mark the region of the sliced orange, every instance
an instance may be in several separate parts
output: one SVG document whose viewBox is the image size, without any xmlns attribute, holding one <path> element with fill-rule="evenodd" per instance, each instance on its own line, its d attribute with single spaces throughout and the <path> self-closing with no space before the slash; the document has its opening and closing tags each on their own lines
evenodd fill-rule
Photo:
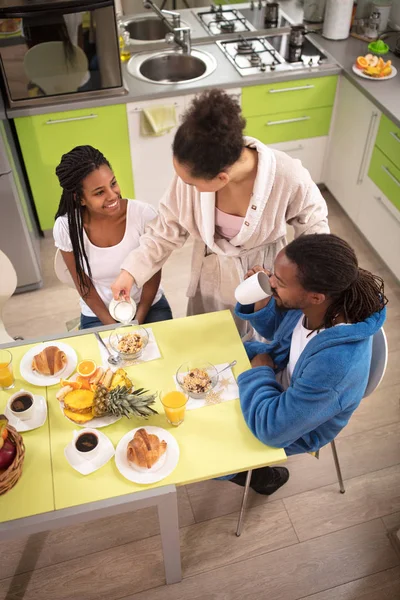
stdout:
<svg viewBox="0 0 400 600">
<path fill-rule="evenodd" d="M 380 57 L 378 61 L 377 67 L 381 70 L 384 68 L 385 64 L 384 60 Z"/>
<path fill-rule="evenodd" d="M 76 380 L 78 382 L 81 384 L 81 388 L 79 389 L 87 390 L 91 390 L 91 386 L 89 382 L 89 378 L 87 377 L 82 376 L 78 376 Z"/>
<path fill-rule="evenodd" d="M 77 367 L 77 371 L 79 375 L 86 378 L 86 377 L 90 377 L 94 374 L 97 369 L 97 365 L 94 361 L 90 359 L 87 359 L 80 362 Z"/>
<path fill-rule="evenodd" d="M 61 379 L 60 382 L 60 387 L 69 386 L 73 389 L 81 389 L 82 387 L 82 383 L 76 380 L 77 381 L 71 381 L 63 379 Z"/>
<path fill-rule="evenodd" d="M 367 68 L 369 64 L 367 59 L 363 56 L 359 56 L 356 60 L 356 64 L 357 68 L 362 69 L 363 69 Z"/>
</svg>

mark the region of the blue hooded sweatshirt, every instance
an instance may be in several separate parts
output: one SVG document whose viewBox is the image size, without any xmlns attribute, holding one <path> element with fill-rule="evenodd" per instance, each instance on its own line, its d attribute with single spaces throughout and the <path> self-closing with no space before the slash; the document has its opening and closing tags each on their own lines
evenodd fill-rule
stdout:
<svg viewBox="0 0 400 600">
<path fill-rule="evenodd" d="M 368 382 L 372 345 L 372 337 L 383 325 L 386 315 L 386 309 L 373 314 L 364 321 L 354 324 L 329 328 L 322 331 L 310 340 L 299 357 L 292 375 L 290 385 L 286 391 L 276 380 L 275 373 L 285 368 L 288 363 L 293 330 L 303 313 L 298 310 L 281 311 L 277 307 L 273 297 L 267 306 L 255 313 L 253 305 L 248 306 L 236 305 L 235 315 L 250 322 L 257 332 L 271 342 L 246 342 L 245 347 L 250 361 L 256 354 L 269 353 L 276 366 L 276 370 L 266 366 L 254 368 L 241 374 L 238 379 L 241 406 L 245 421 L 255 436 L 265 444 L 275 447 L 283 447 L 288 455 L 315 451 L 333 440 L 346 425 L 363 397 Z"/>
</svg>

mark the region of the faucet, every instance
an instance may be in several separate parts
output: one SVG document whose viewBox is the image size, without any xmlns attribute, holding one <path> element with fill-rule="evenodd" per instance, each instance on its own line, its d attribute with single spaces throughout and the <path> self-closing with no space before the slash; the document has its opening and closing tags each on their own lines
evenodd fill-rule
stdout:
<svg viewBox="0 0 400 600">
<path fill-rule="evenodd" d="M 190 28 L 186 26 L 182 27 L 181 28 L 180 15 L 177 11 L 162 10 L 151 0 L 143 0 L 143 4 L 144 8 L 153 10 L 156 14 L 169 29 L 170 33 L 167 33 L 165 40 L 169 43 L 175 42 L 174 43 L 181 47 L 185 54 L 190 54 L 191 50 L 191 43 Z M 171 17 L 171 20 L 170 20 L 166 17 Z"/>
</svg>

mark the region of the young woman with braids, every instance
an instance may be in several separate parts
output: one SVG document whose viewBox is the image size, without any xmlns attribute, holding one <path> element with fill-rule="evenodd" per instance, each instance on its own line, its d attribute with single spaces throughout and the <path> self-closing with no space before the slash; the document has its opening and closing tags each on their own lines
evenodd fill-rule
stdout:
<svg viewBox="0 0 400 600">
<path fill-rule="evenodd" d="M 274 265 L 274 273 L 269 273 L 273 296 L 253 306 L 236 305 L 236 315 L 247 321 L 270 343 L 248 342 L 245 346 L 253 368 L 241 374 L 238 379 L 241 407 L 246 423 L 257 438 L 266 444 L 277 447 L 283 447 L 288 455 L 315 451 L 332 441 L 346 424 L 363 397 L 368 380 L 371 358 L 372 336 L 383 326 L 386 314 L 383 279 L 359 267 L 355 252 L 345 241 L 333 235 L 321 234 L 299 237 L 279 252 Z M 259 493 L 269 495 L 286 482 L 289 475 L 287 469 L 267 467 L 253 471 L 251 486 Z M 228 478 L 240 485 L 245 485 L 246 472 Z M 247 275 L 263 269 L 255 266 Z"/>
<path fill-rule="evenodd" d="M 242 136 L 245 125 L 239 104 L 231 97 L 216 88 L 203 93 L 194 100 L 176 134 L 173 144 L 173 160 L 176 176 L 160 204 L 158 218 L 150 225 L 138 248 L 123 260 L 121 273 L 113 286 L 114 298 L 122 292 L 128 293 L 134 281 L 140 286 L 160 269 L 173 251 L 183 245 L 190 235 L 195 241 L 192 262 L 191 279 L 187 293 L 189 298 L 188 315 L 234 308 L 234 291 L 250 267 L 256 263 L 270 269 L 277 254 L 285 245 L 287 224 L 293 226 L 295 235 L 329 232 L 326 204 L 318 188 L 301 162 L 282 152 L 269 148 L 256 139 Z M 236 319 L 242 337 L 251 333 L 248 324 Z"/>
<path fill-rule="evenodd" d="M 63 156 L 55 172 L 63 190 L 53 231 L 55 244 L 60 250 L 81 297 L 81 329 L 116 323 L 108 311 L 108 305 L 112 299 L 111 284 L 119 272 L 121 262 L 126 255 L 138 246 L 147 225 L 157 214 L 150 205 L 137 201 L 122 199 L 121 192 L 110 164 L 100 151 L 90 146 L 78 146 Z M 141 289 L 135 286 L 131 289 L 131 296 L 138 305 L 136 319 L 141 323 L 148 323 L 172 318 L 171 310 L 160 286 L 161 270 L 158 270 Z"/>
</svg>

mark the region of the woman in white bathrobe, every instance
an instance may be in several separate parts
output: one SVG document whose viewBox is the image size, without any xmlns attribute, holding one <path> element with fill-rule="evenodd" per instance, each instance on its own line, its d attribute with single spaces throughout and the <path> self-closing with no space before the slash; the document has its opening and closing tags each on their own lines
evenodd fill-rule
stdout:
<svg viewBox="0 0 400 600">
<path fill-rule="evenodd" d="M 151 221 L 140 241 L 140 246 L 127 256 L 121 267 L 122 271 L 112 287 L 115 298 L 122 292 L 128 295 L 134 282 L 140 287 L 161 269 L 172 252 L 183 245 L 190 235 L 195 241 L 192 262 L 192 276 L 188 290 L 188 315 L 233 308 L 235 303 L 234 290 L 249 269 L 255 265 L 270 269 L 279 250 L 286 245 L 286 224 L 293 226 L 295 237 L 304 234 L 329 232 L 326 203 L 318 188 L 301 162 L 280 151 L 271 149 L 256 139 L 242 136 L 245 125 L 239 105 L 235 100 L 220 90 L 214 89 L 205 92 L 194 100 L 176 134 L 173 145 L 174 166 L 176 175 L 160 204 L 157 218 Z M 246 322 L 238 320 L 237 324 L 242 337 L 249 333 Z"/>
</svg>

